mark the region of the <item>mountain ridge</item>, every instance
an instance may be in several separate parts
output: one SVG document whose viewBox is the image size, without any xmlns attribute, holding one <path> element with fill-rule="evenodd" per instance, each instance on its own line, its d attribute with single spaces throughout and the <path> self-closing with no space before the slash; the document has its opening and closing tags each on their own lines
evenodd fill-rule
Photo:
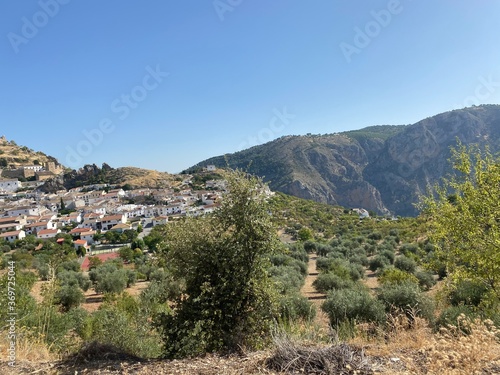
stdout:
<svg viewBox="0 0 500 375">
<path fill-rule="evenodd" d="M 419 195 L 426 193 L 429 186 L 438 182 L 440 178 L 451 172 L 450 157 L 450 146 L 455 146 L 458 138 L 465 145 L 477 143 L 482 147 L 488 145 L 493 152 L 500 150 L 500 105 L 481 105 L 445 112 L 422 120 L 410 125 L 379 125 L 352 131 L 322 135 L 284 136 L 270 142 L 234 153 L 208 158 L 185 171 L 190 172 L 209 164 L 221 167 L 241 168 L 264 178 L 270 185 L 271 189 L 303 198 L 349 207 L 361 207 L 383 214 L 396 214 L 406 216 L 413 216 L 419 213 L 414 206 L 418 201 Z"/>
</svg>

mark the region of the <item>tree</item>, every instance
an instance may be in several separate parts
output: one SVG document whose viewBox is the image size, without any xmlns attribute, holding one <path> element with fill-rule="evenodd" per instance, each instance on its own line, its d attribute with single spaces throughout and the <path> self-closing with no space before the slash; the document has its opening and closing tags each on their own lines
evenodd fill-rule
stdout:
<svg viewBox="0 0 500 375">
<path fill-rule="evenodd" d="M 499 301 L 500 293 L 500 165 L 488 150 L 481 152 L 478 147 L 467 148 L 459 143 L 458 149 L 452 149 L 452 159 L 454 168 L 457 172 L 456 176 L 445 180 L 443 185 L 435 188 L 436 192 L 423 199 L 423 208 L 429 224 L 429 237 L 435 245 L 436 263 L 444 263 L 451 281 L 455 284 L 467 280 L 486 286 L 490 292 L 490 302 Z M 450 199 L 450 193 L 455 197 Z"/>
<path fill-rule="evenodd" d="M 109 261 L 88 272 L 90 279 L 93 282 L 95 293 L 104 293 L 117 294 L 122 292 L 127 286 L 128 282 L 132 283 L 126 270 L 118 268 L 117 264 Z"/>
<path fill-rule="evenodd" d="M 229 192 L 224 196 L 222 206 L 210 217 L 188 218 L 165 227 L 164 256 L 175 279 L 183 279 L 185 287 L 182 294 L 176 299 L 173 314 L 164 315 L 160 322 L 164 330 L 166 354 L 170 358 L 196 355 L 217 351 L 231 351 L 241 347 L 257 347 L 269 338 L 272 321 L 278 315 L 277 302 L 270 278 L 267 273 L 269 255 L 281 248 L 277 233 L 271 222 L 261 180 L 239 171 L 225 173 Z"/>
</svg>

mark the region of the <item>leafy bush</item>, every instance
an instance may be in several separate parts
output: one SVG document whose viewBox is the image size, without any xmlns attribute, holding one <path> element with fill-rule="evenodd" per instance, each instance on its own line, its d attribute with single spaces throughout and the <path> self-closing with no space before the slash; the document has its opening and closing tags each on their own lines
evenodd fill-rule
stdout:
<svg viewBox="0 0 500 375">
<path fill-rule="evenodd" d="M 381 286 L 377 296 L 378 300 L 382 302 L 387 312 L 396 315 L 403 312 L 412 322 L 414 315 L 422 317 L 432 322 L 434 307 L 431 300 L 421 292 L 417 284 L 409 282 L 399 284 L 389 283 Z"/>
<path fill-rule="evenodd" d="M 395 259 L 395 254 L 393 250 L 390 250 L 386 249 L 380 252 L 380 256 L 387 258 L 390 264 L 394 263 Z"/>
<path fill-rule="evenodd" d="M 129 354 L 144 358 L 158 358 L 162 352 L 162 345 L 160 336 L 151 326 L 147 321 L 147 319 L 142 317 L 138 314 L 133 316 L 115 306 L 109 306 L 98 310 L 92 314 L 90 334 L 90 340 L 105 344 L 110 344 L 120 349 Z"/>
<path fill-rule="evenodd" d="M 415 261 L 412 259 L 403 255 L 396 258 L 394 265 L 397 268 L 403 271 L 410 273 L 414 273 L 416 269 L 417 265 Z"/>
<path fill-rule="evenodd" d="M 94 290 L 98 293 L 110 293 L 115 294 L 120 293 L 127 287 L 128 277 L 127 272 L 123 269 L 118 268 L 118 267 L 115 263 L 107 262 L 89 272 L 89 276 L 94 286 Z"/>
<path fill-rule="evenodd" d="M 319 293 L 326 293 L 331 290 L 338 289 L 342 289 L 351 288 L 354 286 L 354 282 L 350 279 L 343 278 L 333 273 L 322 273 L 318 275 L 317 280 L 314 280 L 313 285 Z"/>
<path fill-rule="evenodd" d="M 419 248 L 417 244 L 409 243 L 403 243 L 405 244 L 401 245 L 400 250 L 406 256 L 411 253 L 411 254 L 415 254 L 418 252 Z"/>
<path fill-rule="evenodd" d="M 401 270 L 396 268 L 390 267 L 391 268 L 386 268 L 380 273 L 378 281 L 381 285 L 393 283 L 391 284 L 402 284 L 408 282 L 418 284 L 418 279 L 414 275 Z"/>
<path fill-rule="evenodd" d="M 371 271 L 375 271 L 380 270 L 390 265 L 390 262 L 387 257 L 379 255 L 376 256 L 369 261 L 369 268 Z"/>
<path fill-rule="evenodd" d="M 55 303 L 61 305 L 64 311 L 69 311 L 70 309 L 78 307 L 85 299 L 84 295 L 81 289 L 76 285 L 62 285 L 55 295 Z"/>
<path fill-rule="evenodd" d="M 488 292 L 488 287 L 484 284 L 467 280 L 463 280 L 465 281 L 458 282 L 450 292 L 449 295 L 449 301 L 453 306 L 457 306 L 463 304 L 477 307 L 481 302 L 483 298 Z"/>
<path fill-rule="evenodd" d="M 436 283 L 436 281 L 434 278 L 432 273 L 424 271 L 418 271 L 414 274 L 418 281 L 418 282 L 422 290 L 426 291 L 433 287 Z"/>
<path fill-rule="evenodd" d="M 322 308 L 328 316 L 332 325 L 337 325 L 346 320 L 361 322 L 373 322 L 382 323 L 385 319 L 384 305 L 372 297 L 366 289 L 356 288 L 358 289 L 347 289 L 333 290 L 329 292 L 326 300 L 322 306 Z"/>
<path fill-rule="evenodd" d="M 469 306 L 460 305 L 458 306 L 451 306 L 443 310 L 436 321 L 436 327 L 445 327 L 452 326 L 459 327 L 465 333 L 469 333 L 467 327 L 461 326 L 458 319 L 460 315 L 464 315 L 467 319 L 473 320 L 478 317 L 478 313 Z"/>
<path fill-rule="evenodd" d="M 315 306 L 309 302 L 307 298 L 301 295 L 297 292 L 298 293 L 291 293 L 280 297 L 279 302 L 279 314 L 281 318 L 285 321 L 290 322 L 296 321 L 300 319 L 308 321 L 313 320 L 316 314 Z"/>
</svg>

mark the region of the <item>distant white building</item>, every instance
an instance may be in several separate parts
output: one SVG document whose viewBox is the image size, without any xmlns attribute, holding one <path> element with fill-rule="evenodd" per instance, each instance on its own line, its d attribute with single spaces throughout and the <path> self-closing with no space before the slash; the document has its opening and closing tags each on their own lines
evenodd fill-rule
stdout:
<svg viewBox="0 0 500 375">
<path fill-rule="evenodd" d="M 24 230 L 20 230 L 19 231 L 15 231 L 7 232 L 0 234 L 0 238 L 7 240 L 5 241 L 13 242 L 16 240 L 20 240 L 26 237 Z"/>
<path fill-rule="evenodd" d="M 21 182 L 16 179 L 0 179 L 0 191 L 10 192 L 14 192 L 21 188 Z"/>
</svg>

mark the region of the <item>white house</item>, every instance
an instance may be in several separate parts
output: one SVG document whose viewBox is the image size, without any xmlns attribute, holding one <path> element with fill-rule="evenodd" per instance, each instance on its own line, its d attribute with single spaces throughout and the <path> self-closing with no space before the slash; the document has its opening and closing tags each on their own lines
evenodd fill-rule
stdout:
<svg viewBox="0 0 500 375">
<path fill-rule="evenodd" d="M 7 216 L 11 217 L 15 217 L 23 215 L 30 216 L 40 216 L 40 208 L 37 206 L 24 206 L 20 207 L 12 208 L 6 211 Z"/>
<path fill-rule="evenodd" d="M 20 231 L 14 231 L 2 233 L 0 234 L 0 238 L 2 238 L 6 240 L 6 241 L 13 242 L 16 240 L 20 240 L 26 237 L 26 235 L 24 231 L 22 230 L 18 230 Z"/>
<path fill-rule="evenodd" d="M 91 230 L 89 231 L 80 233 L 80 238 L 81 240 L 85 240 L 88 244 L 92 244 L 95 242 L 93 237 L 96 233 L 95 231 Z"/>
<path fill-rule="evenodd" d="M 62 233 L 60 229 L 45 229 L 37 232 L 37 238 L 42 239 L 54 238 L 58 233 Z"/>
<path fill-rule="evenodd" d="M 153 223 L 153 227 L 159 225 L 167 224 L 168 222 L 168 216 L 158 216 L 160 217 L 155 217 L 152 222 Z"/>
<path fill-rule="evenodd" d="M 108 230 L 118 224 L 122 224 L 126 222 L 126 218 L 124 214 L 120 214 L 116 215 L 104 216 L 101 220 L 101 226 L 102 230 Z"/>
<path fill-rule="evenodd" d="M 21 186 L 21 182 L 16 179 L 0 179 L 0 191 L 13 192 L 17 191 Z"/>
<path fill-rule="evenodd" d="M 32 224 L 26 224 L 24 228 L 26 232 L 26 234 L 33 234 L 37 233 L 42 230 L 49 229 L 53 230 L 52 229 L 56 228 L 56 224 L 51 221 L 45 222 L 36 222 Z"/>
</svg>

